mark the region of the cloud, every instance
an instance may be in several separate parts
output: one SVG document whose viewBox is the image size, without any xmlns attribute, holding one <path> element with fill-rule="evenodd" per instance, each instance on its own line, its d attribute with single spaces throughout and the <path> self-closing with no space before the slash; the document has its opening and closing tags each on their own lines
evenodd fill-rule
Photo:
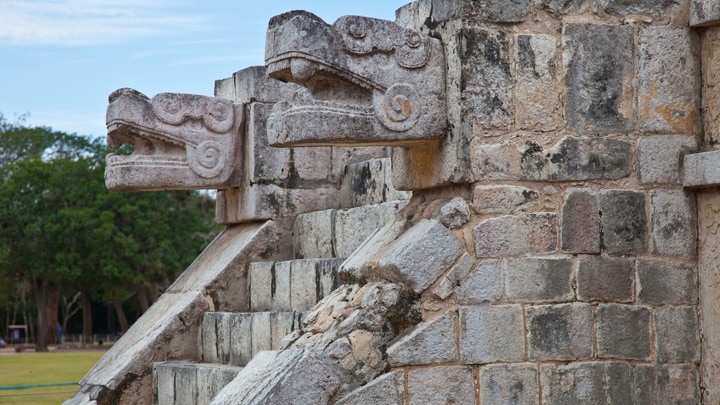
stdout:
<svg viewBox="0 0 720 405">
<path fill-rule="evenodd" d="M 174 1 L 104 0 L 4 0 L 0 4 L 0 46 L 32 46 L 39 45 L 62 46 L 94 45 L 124 42 L 134 38 L 173 34 L 179 26 L 185 29 L 201 29 L 205 22 L 201 17 L 183 11 L 182 2 Z"/>
</svg>

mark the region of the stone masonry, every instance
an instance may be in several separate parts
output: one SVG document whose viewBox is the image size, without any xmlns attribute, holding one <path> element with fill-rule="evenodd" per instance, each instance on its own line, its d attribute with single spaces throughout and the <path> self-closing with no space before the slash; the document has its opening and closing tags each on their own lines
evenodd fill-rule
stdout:
<svg viewBox="0 0 720 405">
<path fill-rule="evenodd" d="M 271 311 L 289 307 L 293 325 L 277 328 L 290 334 L 273 338 L 272 350 L 245 353 L 234 379 L 223 366 L 211 393 L 196 388 L 190 403 L 313 404 L 719 404 L 720 399 L 720 246 L 720 92 L 720 9 L 716 0 L 417 0 L 397 10 L 395 23 L 350 15 L 329 24 L 308 12 L 294 11 L 272 18 L 268 35 L 268 79 L 259 70 L 216 82 L 216 95 L 245 104 L 247 136 L 242 181 L 224 182 L 218 197 L 217 222 L 231 224 L 269 220 L 277 229 L 277 253 L 234 259 L 245 264 L 242 271 L 222 272 L 215 283 L 204 279 L 202 294 L 220 299 L 210 305 L 189 305 L 188 318 L 214 309 Z M 157 384 L 154 389 L 156 403 L 182 403 L 185 395 Z M 154 367 L 156 380 L 180 381 L 165 363 Z M 102 381 L 81 391 L 90 404 Z M 130 387 L 140 393 L 126 398 L 148 398 L 140 382 Z M 196 353 L 167 354 L 198 362 Z M 424 83 L 422 78 L 441 67 L 445 71 Z M 229 283 L 243 291 L 233 302 Z M 148 369 L 126 363 L 128 373 Z M 230 343 L 240 330 L 227 327 Z M 425 132 L 414 123 L 432 121 Z M 427 87 L 427 100 L 414 89 Z M 100 363 L 112 368 L 112 358 Z"/>
</svg>

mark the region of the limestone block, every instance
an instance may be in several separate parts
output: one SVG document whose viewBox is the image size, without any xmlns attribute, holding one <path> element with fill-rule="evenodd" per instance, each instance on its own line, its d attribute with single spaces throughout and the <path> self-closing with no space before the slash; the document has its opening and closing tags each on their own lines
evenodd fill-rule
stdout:
<svg viewBox="0 0 720 405">
<path fill-rule="evenodd" d="M 527 405 L 538 404 L 538 370 L 536 365 L 532 364 L 517 364 L 507 365 L 503 364 L 501 365 L 489 365 L 481 368 L 479 381 L 480 387 L 480 399 L 482 404 L 522 404 Z"/>
<path fill-rule="evenodd" d="M 224 386 L 234 379 L 241 370 L 240 368 L 231 366 L 217 365 L 198 365 L 196 372 L 198 399 L 198 404 L 209 404 L 215 396 L 221 391 Z"/>
<path fill-rule="evenodd" d="M 538 0 L 536 4 L 538 8 L 546 11 L 555 17 L 558 17 L 562 15 L 573 14 L 581 14 L 587 11 L 589 0 Z"/>
<path fill-rule="evenodd" d="M 237 377 L 224 388 L 211 404 L 248 403 L 260 403 L 269 405 L 327 403 L 340 384 L 340 380 L 328 366 L 310 352 L 297 350 L 271 351 L 260 353 L 239 373 Z"/>
<path fill-rule="evenodd" d="M 515 362 L 522 361 L 525 357 L 524 330 L 522 305 L 484 305 L 480 306 L 460 307 L 460 340 L 461 360 L 463 364 L 483 364 L 495 362 Z"/>
<path fill-rule="evenodd" d="M 580 23 L 568 23 L 563 25 L 563 63 L 565 70 L 565 84 L 567 88 L 565 107 L 565 115 L 569 129 L 581 132 L 608 133 L 627 132 L 634 128 L 634 96 L 633 85 L 635 52 L 633 27 L 629 25 L 607 25 Z M 647 2 L 657 3 L 655 0 L 643 0 Z"/>
<path fill-rule="evenodd" d="M 604 0 L 604 9 L 606 13 L 618 15 L 622 16 L 638 14 L 643 15 L 648 15 L 658 19 L 662 19 L 674 2 L 671 0 L 636 0 L 632 1 L 618 0 Z"/>
<path fill-rule="evenodd" d="M 498 30 L 487 30 L 479 28 L 467 28 L 462 30 L 460 39 L 461 43 L 460 57 L 462 61 L 461 72 L 461 97 L 463 101 L 461 115 L 471 129 L 473 135 L 490 135 L 494 132 L 504 132 L 508 130 L 512 122 L 513 113 L 512 98 L 512 76 L 510 70 L 510 44 L 511 40 L 505 32 Z M 494 5 L 504 7 L 509 2 L 497 1 L 483 3 L 490 6 Z M 468 139 L 472 134 L 467 134 Z"/>
<path fill-rule="evenodd" d="M 274 293 L 272 297 L 273 301 L 272 310 L 277 311 L 288 311 L 292 310 L 291 297 L 291 269 L 292 261 L 285 261 L 283 262 L 277 262 L 275 265 Z"/>
<path fill-rule="evenodd" d="M 290 281 L 291 289 L 290 293 L 291 307 L 292 311 L 307 311 L 313 307 L 320 299 L 318 286 L 319 276 L 317 272 L 317 263 L 313 260 L 296 260 L 292 262 Z"/>
<path fill-rule="evenodd" d="M 580 256 L 577 273 L 577 287 L 578 299 L 583 301 L 622 302 L 627 303 L 632 302 L 634 295 L 634 285 L 635 275 L 633 258 L 618 258 L 603 256 L 587 255 L 589 256 Z"/>
<path fill-rule="evenodd" d="M 250 332 L 251 339 L 252 355 L 254 356 L 261 351 L 272 350 L 272 341 L 271 312 L 256 312 L 251 314 L 252 323 L 251 324 L 251 334 Z"/>
<path fill-rule="evenodd" d="M 492 186 L 476 185 L 473 190 L 473 206 L 477 212 L 481 214 L 492 213 L 512 213 L 516 211 L 523 211 L 535 209 L 539 204 L 539 193 L 535 190 L 529 188 L 517 186 Z"/>
<path fill-rule="evenodd" d="M 647 219 L 645 207 L 645 193 L 626 190 L 607 190 L 600 193 L 600 208 L 602 212 L 603 244 L 605 251 L 609 254 L 617 255 L 636 254 L 647 252 Z"/>
<path fill-rule="evenodd" d="M 561 228 L 561 250 L 570 253 L 600 253 L 601 243 L 601 236 L 598 198 L 595 191 L 584 189 L 571 189 L 567 195 L 562 209 Z"/>
<path fill-rule="evenodd" d="M 474 139 L 472 145 L 472 169 L 476 179 L 509 180 L 536 180 L 557 181 L 603 179 L 616 179 L 626 177 L 631 173 L 633 156 L 631 144 L 622 140 L 602 138 L 583 138 L 566 136 L 550 149 L 545 150 L 539 145 L 528 141 L 520 148 L 513 141 L 507 141 L 501 144 L 486 145 Z"/>
<path fill-rule="evenodd" d="M 382 204 L 363 206 L 342 210 L 336 211 L 335 217 L 334 246 L 335 250 L 334 255 L 339 258 L 347 258 L 361 245 L 364 240 L 380 227 L 393 220 L 394 217 L 407 203 L 403 201 L 389 201 Z"/>
<path fill-rule="evenodd" d="M 694 306 L 684 306 L 678 307 L 668 306 L 664 306 L 654 310 L 654 325 L 655 325 L 657 358 L 659 363 L 696 363 L 700 361 L 700 344 L 698 319 L 697 312 Z"/>
<path fill-rule="evenodd" d="M 593 318 L 591 305 L 582 303 L 571 303 L 569 304 L 531 306 L 526 308 L 526 313 L 528 329 L 528 341 L 529 359 L 537 361 L 559 361 L 588 359 L 592 356 L 593 348 Z"/>
<path fill-rule="evenodd" d="M 459 304 L 477 304 L 485 302 L 494 302 L 502 299 L 503 285 L 503 269 L 505 265 L 504 261 L 500 259 L 489 259 L 487 260 L 482 260 L 472 272 L 469 277 L 460 283 L 456 290 L 457 299 Z"/>
<path fill-rule="evenodd" d="M 217 326 L 218 335 L 223 333 L 223 337 L 218 336 L 218 342 L 222 341 L 226 344 L 223 348 L 229 355 L 229 360 L 223 363 L 239 366 L 246 365 L 252 358 L 255 353 L 253 351 L 253 329 L 255 321 L 252 313 L 226 313 L 223 317 L 218 319 Z M 221 352 L 221 346 L 218 344 L 218 352 Z"/>
<path fill-rule="evenodd" d="M 683 168 L 683 177 L 682 182 L 684 187 L 695 188 L 720 185 L 720 167 L 717 163 L 720 159 L 720 150 L 690 154 L 685 156 Z"/>
<path fill-rule="evenodd" d="M 345 173 L 341 187 L 341 207 L 348 208 L 366 205 L 378 204 L 386 201 L 386 196 L 390 190 L 394 190 L 391 183 L 389 174 L 391 163 L 389 158 L 382 158 L 380 159 L 374 159 L 361 162 L 348 164 L 345 169 Z"/>
<path fill-rule="evenodd" d="M 198 364 L 178 362 L 162 362 L 153 364 L 153 373 L 156 396 L 153 403 L 174 405 L 191 403 L 208 404 L 213 398 L 226 384 L 234 379 L 241 369 L 236 367 L 220 365 Z"/>
<path fill-rule="evenodd" d="M 454 291 L 456 286 L 460 284 L 461 280 L 465 278 L 472 269 L 474 262 L 472 258 L 467 253 L 463 253 L 461 257 L 457 262 L 447 273 L 447 274 L 441 277 L 440 281 L 432 290 L 433 295 L 443 300 L 450 296 Z"/>
<path fill-rule="evenodd" d="M 404 378 L 404 371 L 393 371 L 382 375 L 364 386 L 357 389 L 336 403 L 338 405 L 405 405 Z"/>
<path fill-rule="evenodd" d="M 633 376 L 633 369 L 629 364 L 622 362 L 590 362 L 588 363 L 572 363 L 568 365 L 542 365 L 540 371 L 540 384 L 543 388 L 542 393 L 542 404 L 582 404 L 586 403 L 595 404 L 633 404 L 635 399 Z"/>
<path fill-rule="evenodd" d="M 367 273 L 368 279 L 372 276 L 379 277 L 385 280 L 404 283 L 414 291 L 420 293 L 428 287 L 458 259 L 465 251 L 463 243 L 449 230 L 436 221 L 423 219 L 402 234 L 385 249 L 380 256 L 374 269 Z"/>
<path fill-rule="evenodd" d="M 507 299 L 516 302 L 556 302 L 569 301 L 574 298 L 573 286 L 573 267 L 571 258 L 517 258 L 508 260 L 505 271 L 505 294 Z"/>
<path fill-rule="evenodd" d="M 720 139 L 720 95 L 717 89 L 720 84 L 720 27 L 713 26 L 701 31 L 701 46 L 703 82 L 704 85 L 702 94 L 703 102 L 703 112 L 704 140 L 705 144 L 716 144 Z"/>
<path fill-rule="evenodd" d="M 682 190 L 654 190 L 651 194 L 651 207 L 652 235 L 653 243 L 652 252 L 659 255 L 683 258 L 695 258 L 697 254 L 697 226 L 696 211 L 694 195 Z"/>
<path fill-rule="evenodd" d="M 400 367 L 410 365 L 424 365 L 457 361 L 458 353 L 456 344 L 457 338 L 456 327 L 457 311 L 450 311 L 444 315 L 431 321 L 421 323 L 417 325 L 405 335 L 401 337 L 388 347 L 387 351 L 388 361 L 392 367 Z"/>
<path fill-rule="evenodd" d="M 235 100 L 240 103 L 249 103 L 253 102 L 268 103 L 274 103 L 290 96 L 300 87 L 292 83 L 286 83 L 267 77 L 267 73 L 264 66 L 253 66 L 241 70 L 234 73 L 232 78 L 234 82 L 235 90 Z"/>
<path fill-rule="evenodd" d="M 274 262 L 254 262 L 249 264 L 248 277 L 250 304 L 251 311 L 266 311 L 271 310 L 273 296 Z"/>
<path fill-rule="evenodd" d="M 292 149 L 293 164 L 297 174 L 302 181 L 317 181 L 330 180 L 332 173 L 332 151 L 330 147 L 312 147 L 310 148 L 296 148 Z M 284 148 L 275 148 L 278 149 L 286 149 Z"/>
<path fill-rule="evenodd" d="M 230 100 L 236 100 L 234 77 L 230 77 L 228 78 L 220 79 L 215 81 L 214 92 L 214 96 L 224 98 Z"/>
<path fill-rule="evenodd" d="M 449 366 L 447 367 L 436 367 L 421 369 L 415 369 L 408 372 L 408 398 L 411 405 L 456 403 L 461 404 L 474 404 L 475 394 L 473 376 L 470 368 L 463 366 Z"/>
<path fill-rule="evenodd" d="M 270 318 L 271 342 L 270 349 L 275 350 L 280 349 L 281 343 L 283 338 L 294 331 L 300 329 L 302 312 L 272 312 L 268 314 Z"/>
<path fill-rule="evenodd" d="M 658 136 L 648 136 L 642 137 L 638 140 L 637 149 L 637 156 L 638 176 L 641 184 L 679 184 L 681 181 L 680 175 L 682 172 L 681 163 L 685 154 L 696 150 L 697 144 L 693 136 L 667 135 L 662 135 Z"/>
<path fill-rule="evenodd" d="M 651 346 L 651 336 L 650 325 L 651 311 L 646 307 L 615 304 L 600 304 L 596 310 L 597 346 L 597 355 L 601 358 L 614 358 L 649 361 L 652 355 Z"/>
<path fill-rule="evenodd" d="M 374 265 L 374 260 L 387 244 L 388 245 L 394 241 L 401 233 L 406 223 L 404 219 L 400 218 L 396 218 L 371 234 L 352 254 L 341 266 L 338 271 L 338 275 L 341 280 L 346 283 L 351 284 L 363 279 L 365 272 Z"/>
<path fill-rule="evenodd" d="M 345 259 L 334 259 L 332 260 L 319 260 L 315 261 L 317 284 L 317 293 L 318 301 L 330 295 L 339 285 L 337 274 L 337 270 L 344 260 Z"/>
<path fill-rule="evenodd" d="M 450 229 L 456 229 L 462 226 L 469 221 L 471 215 L 469 206 L 466 200 L 461 197 L 455 197 L 440 208 L 438 220 L 446 227 Z"/>
<path fill-rule="evenodd" d="M 690 27 L 707 26 L 715 26 L 720 25 L 720 4 L 713 0 L 691 0 L 690 7 Z"/>
<path fill-rule="evenodd" d="M 263 182 L 268 182 L 286 180 L 291 176 L 292 150 L 287 148 L 274 148 L 269 146 L 266 135 L 266 122 L 273 105 L 254 102 L 247 107 L 248 111 L 248 121 L 247 125 L 248 131 L 246 135 L 244 144 L 246 160 L 245 165 L 249 168 L 248 179 L 252 184 Z"/>
<path fill-rule="evenodd" d="M 640 129 L 646 132 L 686 134 L 693 134 L 698 131 L 700 118 L 697 112 L 700 105 L 700 90 L 701 82 L 699 50 L 699 38 L 690 28 L 654 27 L 642 27 L 640 31 L 639 59 L 639 96 L 638 105 Z M 660 76 L 664 80 L 657 80 Z"/>
<path fill-rule="evenodd" d="M 515 75 L 515 91 L 516 115 L 515 120 L 517 128 L 532 131 L 551 131 L 557 128 L 558 124 L 561 120 L 562 110 L 560 81 L 557 73 L 556 52 L 556 37 L 548 35 L 516 35 L 517 45 L 517 71 Z"/>
<path fill-rule="evenodd" d="M 508 1 L 502 0 L 487 0 L 482 2 L 472 1 L 468 1 L 473 12 L 475 18 L 481 21 L 485 21 L 502 23 L 521 22 L 527 17 L 529 8 L 529 0 L 512 0 Z"/>
<path fill-rule="evenodd" d="M 293 234 L 294 256 L 297 259 L 314 258 L 330 258 L 334 257 L 333 241 L 334 241 L 334 227 L 336 214 L 336 210 L 325 210 L 299 214 L 296 218 L 293 227 Z"/>
<path fill-rule="evenodd" d="M 638 302 L 649 305 L 665 304 L 682 305 L 695 305 L 697 298 L 697 292 L 695 286 L 695 281 L 697 276 L 695 266 L 686 264 L 659 260 L 643 259 L 637 259 L 637 268 L 638 292 L 637 296 Z"/>
<path fill-rule="evenodd" d="M 635 383 L 637 387 L 637 402 L 644 404 L 663 403 L 686 404 L 695 404 L 704 403 L 701 400 L 701 393 L 698 381 L 699 379 L 696 366 L 683 364 L 677 365 L 658 366 L 650 365 L 642 365 L 638 364 L 635 369 Z"/>
<path fill-rule="evenodd" d="M 212 363 L 220 363 L 220 361 L 217 350 L 217 338 L 216 327 L 218 312 L 206 312 L 202 318 L 202 323 L 200 329 L 200 355 L 202 361 Z"/>
<path fill-rule="evenodd" d="M 332 148 L 332 172 L 334 177 L 340 179 L 344 175 L 347 165 L 374 159 L 380 159 L 389 157 L 391 148 L 378 146 L 372 147 L 346 147 L 336 146 Z"/>
<path fill-rule="evenodd" d="M 485 220 L 479 223 L 474 229 L 476 255 L 478 258 L 508 256 L 530 253 L 545 253 L 555 251 L 557 247 L 557 215 L 553 213 L 522 213 L 524 214 L 502 216 Z"/>
</svg>

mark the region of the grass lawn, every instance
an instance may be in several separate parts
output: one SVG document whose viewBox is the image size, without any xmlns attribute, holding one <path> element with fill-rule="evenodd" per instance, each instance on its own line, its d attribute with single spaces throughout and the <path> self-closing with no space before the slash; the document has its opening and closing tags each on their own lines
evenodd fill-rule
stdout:
<svg viewBox="0 0 720 405">
<path fill-rule="evenodd" d="M 106 352 L 99 350 L 73 351 L 42 353 L 27 353 L 0 355 L 0 404 L 28 404 L 39 405 L 60 404 L 74 395 L 80 389 L 78 385 L 59 386 L 12 390 L 1 389 L 2 386 L 78 382 L 102 356 Z"/>
</svg>

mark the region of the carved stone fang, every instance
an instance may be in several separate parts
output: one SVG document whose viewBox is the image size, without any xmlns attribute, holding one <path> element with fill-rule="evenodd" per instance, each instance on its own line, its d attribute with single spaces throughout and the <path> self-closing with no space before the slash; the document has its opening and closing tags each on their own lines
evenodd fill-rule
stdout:
<svg viewBox="0 0 720 405">
<path fill-rule="evenodd" d="M 343 16 L 331 26 L 311 13 L 300 11 L 287 13 L 271 19 L 267 34 L 266 51 L 266 64 L 269 77 L 295 82 L 310 90 L 301 97 L 295 96 L 273 112 L 269 120 L 268 137 L 272 146 L 317 145 L 392 145 L 401 146 L 441 139 L 446 134 L 447 118 L 444 52 L 440 41 L 414 30 L 401 27 L 390 21 L 357 16 Z"/>
</svg>

